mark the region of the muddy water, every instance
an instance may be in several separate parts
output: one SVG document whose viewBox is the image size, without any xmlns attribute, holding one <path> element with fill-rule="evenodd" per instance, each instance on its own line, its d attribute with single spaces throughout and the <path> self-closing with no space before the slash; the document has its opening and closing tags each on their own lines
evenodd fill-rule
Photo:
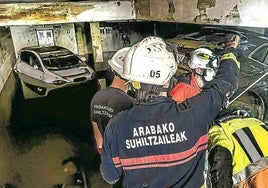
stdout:
<svg viewBox="0 0 268 188">
<path fill-rule="evenodd" d="M 89 120 L 90 114 L 89 109 L 90 101 L 95 85 L 90 85 L 85 89 L 76 93 L 60 93 L 52 97 L 34 100 L 24 100 L 21 92 L 16 85 L 16 79 L 11 75 L 4 89 L 0 95 L 0 184 L 9 183 L 19 188 L 47 188 L 66 183 L 70 181 L 70 176 L 64 170 L 62 164 L 63 160 L 73 157 L 77 158 L 83 169 L 85 169 L 88 181 L 87 183 L 88 187 L 110 187 L 102 179 L 99 173 L 99 158 L 95 151 L 91 127 Z"/>
</svg>

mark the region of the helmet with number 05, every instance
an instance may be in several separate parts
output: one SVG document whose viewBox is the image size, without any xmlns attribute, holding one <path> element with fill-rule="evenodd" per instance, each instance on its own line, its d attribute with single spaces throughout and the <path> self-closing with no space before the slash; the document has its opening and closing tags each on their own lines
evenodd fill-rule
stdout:
<svg viewBox="0 0 268 188">
<path fill-rule="evenodd" d="M 189 58 L 188 64 L 191 69 L 201 68 L 202 69 L 215 69 L 219 68 L 219 64 L 220 62 L 218 56 L 215 55 L 211 50 L 204 48 L 199 48 L 195 50 L 190 54 L 190 60 Z"/>
<path fill-rule="evenodd" d="M 158 85 L 163 85 L 167 83 L 176 72 L 177 68 L 177 64 L 174 56 L 162 38 L 151 36 L 144 39 L 140 42 L 132 46 L 128 52 L 127 52 L 124 60 L 125 62 L 123 66 L 123 72 L 122 76 L 126 79 L 131 81 L 135 81 L 147 84 Z"/>
</svg>

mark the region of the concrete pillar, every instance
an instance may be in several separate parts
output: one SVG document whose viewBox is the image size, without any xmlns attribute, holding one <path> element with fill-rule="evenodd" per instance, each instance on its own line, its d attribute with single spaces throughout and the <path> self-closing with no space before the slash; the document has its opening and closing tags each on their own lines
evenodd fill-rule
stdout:
<svg viewBox="0 0 268 188">
<path fill-rule="evenodd" d="M 97 71 L 106 70 L 107 68 L 107 64 L 108 63 L 104 62 L 103 54 L 103 50 L 101 42 L 101 38 L 99 22 L 92 22 L 91 21 L 90 26 L 92 45 L 93 54 L 94 64 L 95 71 Z"/>
</svg>

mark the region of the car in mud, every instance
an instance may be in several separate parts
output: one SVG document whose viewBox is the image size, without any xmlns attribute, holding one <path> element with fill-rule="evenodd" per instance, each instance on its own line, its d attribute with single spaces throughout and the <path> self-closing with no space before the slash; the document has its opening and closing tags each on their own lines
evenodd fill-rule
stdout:
<svg viewBox="0 0 268 188">
<path fill-rule="evenodd" d="M 59 90 L 67 88 L 70 90 L 75 90 L 94 79 L 95 73 L 93 69 L 79 57 L 75 54 L 69 50 L 63 47 L 59 46 L 34 46 L 32 47 L 25 47 L 20 50 L 14 67 L 14 71 L 18 77 L 20 81 L 23 93 L 25 99 L 39 98 L 48 96 L 50 93 L 54 93 Z"/>
<path fill-rule="evenodd" d="M 228 103 L 235 103 L 232 105 L 242 105 L 251 109 L 252 113 L 257 117 L 268 122 L 268 116 L 266 112 L 268 104 L 268 38 L 260 34 L 244 29 L 233 27 L 211 26 L 203 26 L 196 32 L 178 35 L 174 38 L 168 39 L 166 40 L 173 43 L 177 46 L 179 53 L 179 59 L 183 59 L 190 52 L 199 47 L 205 47 L 210 49 L 220 56 L 227 39 L 230 34 L 235 34 L 239 35 L 241 39 L 237 51 L 237 57 L 241 64 L 239 80 L 239 87 Z M 179 66 L 180 73 L 190 71 L 184 63 L 180 63 Z"/>
</svg>

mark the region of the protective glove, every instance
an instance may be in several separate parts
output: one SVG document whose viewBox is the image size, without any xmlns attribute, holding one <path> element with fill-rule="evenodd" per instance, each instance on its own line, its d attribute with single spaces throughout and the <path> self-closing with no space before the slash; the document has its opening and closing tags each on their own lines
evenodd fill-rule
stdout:
<svg viewBox="0 0 268 188">
<path fill-rule="evenodd" d="M 238 47 L 240 40 L 240 36 L 235 34 L 229 34 L 228 36 L 227 34 L 225 46 L 223 51 L 222 54 L 231 53 L 232 53 L 237 56 L 237 53 L 236 48 Z"/>
</svg>

